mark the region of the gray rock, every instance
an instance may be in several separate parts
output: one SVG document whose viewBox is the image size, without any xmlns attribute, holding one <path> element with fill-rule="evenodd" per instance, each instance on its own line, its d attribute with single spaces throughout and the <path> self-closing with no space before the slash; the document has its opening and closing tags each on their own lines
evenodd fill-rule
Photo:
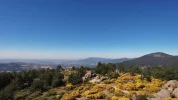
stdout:
<svg viewBox="0 0 178 100">
<path fill-rule="evenodd" d="M 165 99 L 171 96 L 171 92 L 169 90 L 163 89 L 162 90 L 155 94 L 155 100 L 167 100 Z"/>
<path fill-rule="evenodd" d="M 92 76 L 92 72 L 90 71 L 88 71 L 85 75 L 86 78 L 91 78 Z"/>
<path fill-rule="evenodd" d="M 82 80 L 85 81 L 87 79 L 84 77 L 82 77 Z"/>
<path fill-rule="evenodd" d="M 167 82 L 163 87 L 163 90 L 162 88 L 160 92 L 159 90 L 159 92 L 155 94 L 155 98 L 150 98 L 147 100 L 166 100 L 166 98 L 171 97 L 178 97 L 178 86 L 177 88 L 178 84 L 178 81 L 176 80 L 171 80 Z"/>
<path fill-rule="evenodd" d="M 171 87 L 174 89 L 176 85 L 177 83 L 178 85 L 178 81 L 176 80 L 171 80 L 169 81 L 162 87 L 167 89 Z"/>
<path fill-rule="evenodd" d="M 103 76 L 102 77 L 98 76 L 95 77 L 89 82 L 94 83 L 100 83 L 104 80 L 108 78 Z"/>
<path fill-rule="evenodd" d="M 107 79 L 108 78 L 103 76 L 99 79 L 102 81 Z"/>
<path fill-rule="evenodd" d="M 94 83 L 100 83 L 102 81 L 99 79 L 93 79 L 89 82 Z"/>
<path fill-rule="evenodd" d="M 174 91 L 172 93 L 173 96 L 177 98 L 178 98 L 178 88 L 174 89 Z"/>
<path fill-rule="evenodd" d="M 169 87 L 168 89 L 171 93 L 172 91 L 173 93 L 174 89 L 173 87 Z"/>
<path fill-rule="evenodd" d="M 95 74 L 90 71 L 88 71 L 82 78 L 84 82 L 87 78 L 88 79 L 96 76 Z"/>
<path fill-rule="evenodd" d="M 137 100 L 136 97 L 136 95 L 133 95 L 132 98 L 132 100 Z"/>
<path fill-rule="evenodd" d="M 100 79 L 100 76 L 96 76 L 95 79 Z"/>
</svg>

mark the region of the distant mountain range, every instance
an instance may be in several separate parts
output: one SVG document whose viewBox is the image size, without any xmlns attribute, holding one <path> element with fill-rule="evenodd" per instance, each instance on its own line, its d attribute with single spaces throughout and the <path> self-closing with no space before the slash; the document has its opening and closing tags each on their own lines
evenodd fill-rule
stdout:
<svg viewBox="0 0 178 100">
<path fill-rule="evenodd" d="M 145 55 L 141 57 L 135 59 L 122 62 L 126 67 L 131 66 L 139 66 L 143 67 L 156 66 L 165 66 L 178 67 L 178 56 L 175 56 L 171 55 L 161 52 L 155 52 L 157 53 L 153 53 Z"/>
<path fill-rule="evenodd" d="M 127 60 L 131 60 L 127 58 L 113 59 L 102 58 L 94 57 L 90 57 L 90 58 L 74 60 L 53 60 L 49 59 L 49 60 L 47 59 L 43 60 L 35 59 L 37 60 L 33 59 L 24 59 L 26 60 L 22 59 L 0 59 L 0 71 L 13 71 L 30 70 L 34 69 L 49 68 L 55 68 L 58 64 L 62 65 L 62 67 L 67 68 L 69 68 L 73 66 L 77 67 L 82 66 L 94 67 L 96 66 L 98 62 L 107 63 L 120 63 Z"/>
<path fill-rule="evenodd" d="M 124 58 L 112 59 L 106 58 L 92 57 L 88 57 L 90 58 L 80 59 L 72 59 L 68 60 L 64 59 L 0 59 L 0 63 L 15 63 L 17 62 L 30 63 L 44 65 L 52 65 L 65 64 L 76 63 L 81 64 L 79 63 L 84 64 L 86 64 L 84 63 L 88 64 L 101 62 L 110 63 L 108 62 L 113 63 L 119 62 L 117 63 L 125 61 L 132 59 L 130 58 Z"/>
<path fill-rule="evenodd" d="M 106 58 L 92 57 L 84 59 L 72 60 L 46 60 L 26 60 L 28 59 L 24 60 L 4 59 L 1 59 L 0 62 L 0 71 L 15 71 L 28 70 L 46 68 L 55 68 L 58 64 L 62 65 L 62 67 L 67 68 L 69 68 L 73 66 L 77 67 L 82 66 L 94 67 L 96 66 L 98 62 L 107 63 L 113 63 L 117 64 L 119 63 L 123 63 L 126 67 L 131 66 L 147 67 L 154 66 L 165 66 L 178 67 L 178 56 L 173 56 L 165 53 L 159 52 L 154 53 L 148 54 L 138 58 L 128 58 L 110 59 Z"/>
<path fill-rule="evenodd" d="M 78 62 L 82 62 L 91 63 L 96 63 L 100 62 L 107 63 L 113 63 L 126 61 L 132 59 L 130 58 L 123 58 L 113 59 L 103 58 L 95 57 L 91 57 L 89 58 L 78 60 Z"/>
</svg>

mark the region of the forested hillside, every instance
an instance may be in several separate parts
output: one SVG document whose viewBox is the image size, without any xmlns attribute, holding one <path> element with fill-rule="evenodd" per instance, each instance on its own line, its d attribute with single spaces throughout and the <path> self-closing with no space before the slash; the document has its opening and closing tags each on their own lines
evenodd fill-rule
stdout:
<svg viewBox="0 0 178 100">
<path fill-rule="evenodd" d="M 76 100 L 74 99 L 83 100 L 99 99 L 118 100 L 146 100 L 150 98 L 157 100 L 159 100 L 154 98 L 162 98 L 170 100 L 177 100 L 178 98 L 177 92 L 178 88 L 178 83 L 176 80 L 178 80 L 178 69 L 171 67 L 147 67 L 149 68 L 131 67 L 125 68 L 123 64 L 116 65 L 111 63 L 105 64 L 107 63 L 100 63 L 94 68 L 89 68 L 82 66 L 79 68 L 72 67 L 74 68 L 64 70 L 60 65 L 55 69 L 50 69 L 36 70 L 17 72 L 6 72 L 0 73 L 0 100 Z M 169 87 L 164 86 L 171 80 L 175 80 L 174 86 L 172 90 L 166 98 L 164 95 L 157 95 L 161 92 L 168 91 Z"/>
<path fill-rule="evenodd" d="M 124 61 L 123 64 L 128 67 L 131 66 L 147 67 L 159 66 L 160 67 L 171 67 L 169 66 L 174 67 L 178 67 L 178 56 L 175 56 L 171 55 L 161 52 L 155 52 L 157 53 L 153 53 L 145 55 L 136 59 L 131 60 L 127 61 Z"/>
</svg>

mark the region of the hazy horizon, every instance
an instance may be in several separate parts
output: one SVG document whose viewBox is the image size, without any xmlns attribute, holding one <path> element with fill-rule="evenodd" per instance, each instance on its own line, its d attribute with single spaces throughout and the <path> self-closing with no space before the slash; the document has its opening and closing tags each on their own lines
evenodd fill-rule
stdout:
<svg viewBox="0 0 178 100">
<path fill-rule="evenodd" d="M 178 43 L 177 39 L 178 35 L 178 1 L 171 1 L 163 0 L 165 1 L 127 0 L 109 0 L 60 0 L 54 0 L 50 1 L 46 0 L 1 0 L 0 5 L 0 58 L 7 59 L 81 59 L 90 57 L 113 58 L 135 58 L 147 54 L 155 52 L 164 52 L 173 55 L 178 55 Z"/>
<path fill-rule="evenodd" d="M 120 56 L 116 57 L 104 57 L 96 56 L 92 56 L 86 57 L 88 56 L 81 58 L 75 58 L 77 57 L 71 58 L 72 57 L 68 58 L 64 58 L 66 57 L 65 54 L 63 58 L 55 58 L 54 56 L 50 55 L 51 56 L 52 56 L 51 58 L 49 57 L 44 58 L 46 57 L 41 57 L 41 59 L 39 55 L 39 58 L 34 58 L 33 59 L 33 55 L 29 55 L 32 56 L 32 58 L 29 58 L 29 56 L 27 58 L 19 57 L 12 57 L 12 55 L 8 58 L 9 57 L 4 57 L 3 59 L 2 55 L 4 55 L 0 53 L 1 57 L 0 56 L 0 60 L 7 60 L 5 59 L 10 60 L 77 60 L 91 58 L 101 58 L 112 59 L 116 59 L 129 58 L 129 59 L 142 57 L 142 56 L 153 53 L 158 53 L 156 52 L 149 52 L 151 53 L 146 53 L 141 55 L 132 57 L 124 56 L 118 57 Z M 173 56 L 178 56 L 177 54 L 172 54 L 164 52 L 161 53 L 165 53 Z M 22 54 L 21 52 L 19 55 Z"/>
</svg>

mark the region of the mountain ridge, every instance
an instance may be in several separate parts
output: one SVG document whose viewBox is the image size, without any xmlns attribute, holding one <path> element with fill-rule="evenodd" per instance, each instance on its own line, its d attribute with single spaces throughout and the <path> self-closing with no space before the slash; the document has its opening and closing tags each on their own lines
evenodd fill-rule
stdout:
<svg viewBox="0 0 178 100">
<path fill-rule="evenodd" d="M 110 63 L 120 61 L 118 62 L 122 62 L 133 58 L 114 58 L 116 59 L 111 58 L 107 58 L 95 57 L 90 57 L 88 58 L 87 58 L 79 60 L 79 62 L 83 62 L 81 61 L 86 62 L 106 62 Z"/>
<path fill-rule="evenodd" d="M 178 56 L 175 56 L 171 55 L 161 52 L 157 52 L 153 53 L 147 54 L 135 59 L 122 62 L 122 65 L 123 63 L 126 67 L 131 66 L 136 66 L 143 67 L 147 66 L 145 67 L 154 66 L 165 66 L 178 67 Z"/>
</svg>

